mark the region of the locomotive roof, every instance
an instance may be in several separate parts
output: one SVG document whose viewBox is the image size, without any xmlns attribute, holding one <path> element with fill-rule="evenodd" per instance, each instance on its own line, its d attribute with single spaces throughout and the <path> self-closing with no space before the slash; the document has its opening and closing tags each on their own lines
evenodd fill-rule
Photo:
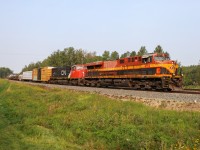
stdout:
<svg viewBox="0 0 200 150">
<path fill-rule="evenodd" d="M 149 58 L 147 57 L 153 56 L 154 53 L 149 53 L 144 55 L 143 54 L 142 58 Z"/>
<path fill-rule="evenodd" d="M 103 61 L 95 61 L 97 62 L 93 62 L 85 64 L 85 66 L 92 66 L 103 65 Z"/>
</svg>

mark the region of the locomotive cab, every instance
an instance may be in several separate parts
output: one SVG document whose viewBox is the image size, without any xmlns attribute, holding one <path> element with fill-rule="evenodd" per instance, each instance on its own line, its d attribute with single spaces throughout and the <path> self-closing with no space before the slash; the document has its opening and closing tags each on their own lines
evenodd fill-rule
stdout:
<svg viewBox="0 0 200 150">
<path fill-rule="evenodd" d="M 169 61 L 170 59 L 168 55 L 169 54 L 160 54 L 156 53 L 155 55 L 154 53 L 154 60 L 155 62 L 164 61 Z"/>
<path fill-rule="evenodd" d="M 157 64 L 157 67 L 158 65 L 160 71 L 159 74 L 165 74 L 175 76 L 179 75 L 177 73 L 178 67 L 178 63 L 177 65 L 176 61 L 170 60 L 169 56 L 167 55 L 169 54 L 161 54 L 155 53 L 153 56 L 153 63 L 156 64 Z"/>
<path fill-rule="evenodd" d="M 162 78 L 162 83 L 163 83 L 167 82 L 169 85 L 169 88 L 173 90 L 178 87 L 181 88 L 182 86 L 182 75 L 178 74 L 179 65 L 178 65 L 176 61 L 170 59 L 168 55 L 169 54 L 160 54 L 156 53 L 154 54 L 153 55 L 153 65 L 154 63 L 157 68 L 156 69 L 156 74 Z M 168 81 L 169 79 L 169 83 L 168 82 L 167 79 Z"/>
<path fill-rule="evenodd" d="M 85 76 L 87 69 L 85 66 L 81 65 L 75 65 L 71 67 L 71 71 L 69 77 L 71 79 L 76 79 L 85 78 Z"/>
<path fill-rule="evenodd" d="M 152 63 L 153 59 L 153 54 L 149 53 L 151 54 L 143 55 L 142 58 L 142 63 L 148 64 L 146 63 Z"/>
</svg>

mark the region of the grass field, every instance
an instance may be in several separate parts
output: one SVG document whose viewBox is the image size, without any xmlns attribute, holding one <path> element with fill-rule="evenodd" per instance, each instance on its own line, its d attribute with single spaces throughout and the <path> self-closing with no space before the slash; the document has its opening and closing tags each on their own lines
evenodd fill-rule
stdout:
<svg viewBox="0 0 200 150">
<path fill-rule="evenodd" d="M 42 150 L 82 149 L 200 149 L 200 112 L 179 112 L 152 108 L 145 106 L 142 104 L 131 102 L 115 101 L 100 95 L 60 89 L 50 89 L 40 86 L 33 86 L 20 83 L 16 83 L 5 80 L 0 80 L 0 149 L 5 150 L 21 149 Z"/>
<path fill-rule="evenodd" d="M 184 86 L 184 89 L 195 89 L 200 90 L 200 86 L 195 86 L 191 85 L 189 86 Z"/>
</svg>

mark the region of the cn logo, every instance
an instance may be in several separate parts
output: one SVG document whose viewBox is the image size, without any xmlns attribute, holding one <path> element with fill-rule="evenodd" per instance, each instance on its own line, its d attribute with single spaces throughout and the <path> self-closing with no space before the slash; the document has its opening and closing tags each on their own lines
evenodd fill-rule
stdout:
<svg viewBox="0 0 200 150">
<path fill-rule="evenodd" d="M 61 70 L 61 74 L 62 76 L 66 75 L 66 70 Z"/>
</svg>

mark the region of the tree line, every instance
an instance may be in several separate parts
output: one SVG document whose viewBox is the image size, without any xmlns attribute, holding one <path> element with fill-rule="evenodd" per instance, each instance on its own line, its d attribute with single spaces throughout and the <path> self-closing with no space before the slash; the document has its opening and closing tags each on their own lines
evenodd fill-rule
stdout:
<svg viewBox="0 0 200 150">
<path fill-rule="evenodd" d="M 13 71 L 8 68 L 4 67 L 0 67 L 0 78 L 6 78 L 8 75 L 13 74 Z"/>
<path fill-rule="evenodd" d="M 28 71 L 33 69 L 36 68 L 48 66 L 56 67 L 57 66 L 71 66 L 77 64 L 83 64 L 97 61 L 114 60 L 121 58 L 129 57 L 139 55 L 137 56 L 141 56 L 148 53 L 148 52 L 145 46 L 141 46 L 141 48 L 137 51 L 139 52 L 133 51 L 127 51 L 124 53 L 120 55 L 117 51 L 113 51 L 111 52 L 107 50 L 105 50 L 101 56 L 96 55 L 96 52 L 88 52 L 82 49 L 76 49 L 72 47 L 66 48 L 65 49 L 61 51 L 61 50 L 54 51 L 52 54 L 42 61 L 39 61 L 35 63 L 30 63 L 30 64 L 25 66 L 22 70 L 22 72 L 24 71 Z M 163 50 L 161 46 L 159 45 L 155 48 L 154 52 L 157 53 L 165 53 L 169 55 L 169 53 Z"/>
<path fill-rule="evenodd" d="M 77 64 L 83 64 L 98 61 L 115 60 L 121 58 L 130 57 L 137 56 L 135 55 L 141 56 L 147 54 L 148 52 L 145 46 L 141 46 L 141 48 L 137 51 L 139 52 L 133 51 L 127 51 L 121 54 L 121 55 L 116 51 L 111 51 L 105 50 L 101 56 L 96 55 L 96 52 L 88 52 L 82 49 L 76 49 L 72 47 L 66 48 L 65 49 L 61 51 L 61 50 L 54 51 L 52 54 L 42 61 L 39 61 L 35 63 L 31 63 L 23 68 L 22 71 L 28 71 L 33 69 L 36 68 L 48 66 L 56 67 L 57 66 L 71 66 Z M 195 66 L 182 67 L 182 72 L 184 75 L 184 85 L 200 85 L 200 63 L 199 61 L 199 65 Z M 170 54 L 166 51 L 164 51 L 162 47 L 158 45 L 153 52 L 156 53 L 166 53 L 170 58 Z"/>
<path fill-rule="evenodd" d="M 66 48 L 63 51 L 59 50 L 55 51 L 45 59 L 43 61 L 39 61 L 35 63 L 31 63 L 28 65 L 24 65 L 26 66 L 22 69 L 21 73 L 24 71 L 29 71 L 35 69 L 33 68 L 38 68 L 48 66 L 54 66 L 52 67 L 61 66 L 71 66 L 77 64 L 83 64 L 97 61 L 114 60 L 121 58 L 129 57 L 138 55 L 141 56 L 147 54 L 148 52 L 145 46 L 141 46 L 141 48 L 137 51 L 139 52 L 133 51 L 127 51 L 123 53 L 120 55 L 117 51 L 113 51 L 111 52 L 107 50 L 105 50 L 101 56 L 99 56 L 94 52 L 88 52 L 82 49 L 76 49 L 72 47 Z M 182 72 L 184 76 L 184 85 L 189 86 L 187 85 L 192 85 L 197 86 L 195 85 L 200 85 L 200 60 L 198 65 L 186 66 L 182 66 Z M 13 71 L 8 68 L 4 67 L 0 67 L 0 78 L 4 78 L 13 73 Z M 162 47 L 159 45 L 155 48 L 154 53 L 166 53 L 170 58 L 170 54 L 166 51 L 164 51 Z"/>
<path fill-rule="evenodd" d="M 184 85 L 187 86 L 193 85 L 194 86 L 200 86 L 200 62 L 198 65 L 184 66 L 182 67 L 184 78 Z"/>
</svg>

